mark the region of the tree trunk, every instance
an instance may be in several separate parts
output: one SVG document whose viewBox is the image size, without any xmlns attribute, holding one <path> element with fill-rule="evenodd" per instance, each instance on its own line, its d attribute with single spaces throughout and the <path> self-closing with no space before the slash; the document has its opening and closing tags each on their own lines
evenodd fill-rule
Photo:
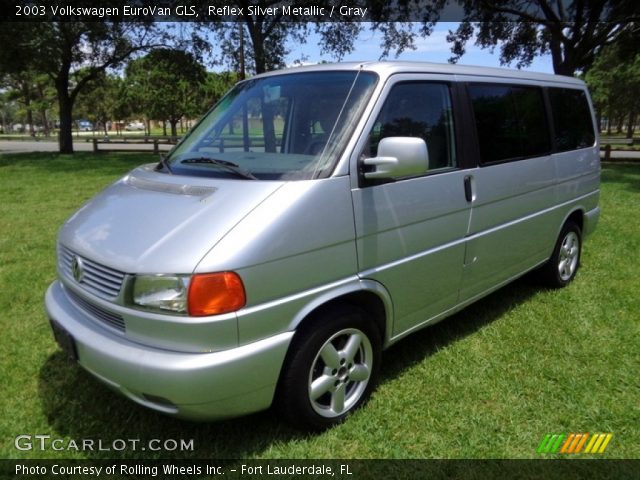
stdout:
<svg viewBox="0 0 640 480">
<path fill-rule="evenodd" d="M 629 115 L 629 119 L 628 123 L 627 128 L 626 138 L 629 139 L 633 138 L 635 120 L 636 118 L 636 111 L 632 110 Z"/>
<path fill-rule="evenodd" d="M 66 87 L 62 88 L 64 89 L 57 88 L 59 108 L 60 125 L 59 136 L 59 152 L 63 154 L 73 154 L 74 152 L 73 148 L 72 127 L 72 109 L 73 105 L 71 100 L 68 95 Z"/>
<path fill-rule="evenodd" d="M 254 22 L 248 22 L 247 25 L 253 49 L 255 66 L 256 74 L 265 73 L 266 71 L 266 60 L 264 46 L 264 41 L 262 29 L 262 21 L 256 21 Z"/>
<path fill-rule="evenodd" d="M 178 120 L 176 119 L 170 119 L 171 129 L 171 136 L 175 138 L 176 136 L 177 138 L 177 126 Z"/>
<path fill-rule="evenodd" d="M 26 121 L 27 127 L 25 130 L 32 135 L 34 135 L 34 131 L 33 116 L 31 105 L 32 96 L 31 85 L 29 80 L 23 80 L 21 84 L 22 95 L 24 103 L 26 114 Z"/>
<path fill-rule="evenodd" d="M 47 137 L 49 136 L 50 132 L 46 109 L 44 109 L 40 111 L 41 120 L 43 128 L 43 135 Z"/>
<path fill-rule="evenodd" d="M 64 57 L 62 64 L 55 79 L 55 84 L 58 100 L 60 125 L 59 136 L 59 153 L 66 154 L 74 154 L 73 148 L 72 127 L 73 120 L 72 115 L 73 105 L 75 97 L 70 95 L 69 90 L 69 74 L 71 63 L 70 58 Z"/>
<path fill-rule="evenodd" d="M 43 128 L 43 132 L 46 137 L 49 137 L 50 133 L 49 123 L 47 113 L 47 109 L 43 106 L 40 111 L 40 114 Z M 37 88 L 40 101 L 44 101 L 45 95 L 44 89 L 42 83 L 37 83 Z"/>
<path fill-rule="evenodd" d="M 30 106 L 30 102 L 28 103 L 26 112 L 27 114 L 27 118 L 28 130 L 31 136 L 35 136 L 35 127 L 33 119 L 33 114 L 32 110 Z"/>
<path fill-rule="evenodd" d="M 273 125 L 274 116 L 272 107 L 263 102 L 262 103 L 262 110 L 263 132 L 264 136 L 265 152 L 276 152 L 276 142 L 274 124 Z"/>
<path fill-rule="evenodd" d="M 557 30 L 553 27 L 550 31 L 552 37 L 549 44 L 549 48 L 551 53 L 554 73 L 558 75 L 570 76 L 574 76 L 576 68 L 574 61 L 573 62 L 571 47 L 564 43 L 558 38 L 561 34 L 561 30 Z"/>
</svg>

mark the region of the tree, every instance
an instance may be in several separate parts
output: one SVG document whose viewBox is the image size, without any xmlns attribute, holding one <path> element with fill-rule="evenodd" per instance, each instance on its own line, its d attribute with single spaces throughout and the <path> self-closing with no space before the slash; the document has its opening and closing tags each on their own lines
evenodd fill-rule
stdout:
<svg viewBox="0 0 640 480">
<path fill-rule="evenodd" d="M 82 92 L 78 96 L 75 109 L 77 113 L 91 121 L 95 124 L 100 124 L 105 134 L 108 135 L 108 131 L 107 126 L 109 122 L 117 118 L 120 111 L 122 99 L 121 95 L 123 82 L 120 76 L 102 73 Z"/>
<path fill-rule="evenodd" d="M 109 69 L 117 68 L 127 59 L 136 53 L 161 44 L 166 40 L 166 32 L 150 22 L 80 22 L 49 21 L 28 23 L 4 22 L 0 25 L 0 42 L 4 45 L 12 45 L 12 48 L 0 48 L 0 70 L 18 72 L 27 70 L 48 75 L 54 83 L 57 96 L 60 120 L 59 149 L 61 153 L 73 153 L 72 133 L 73 107 L 79 93 L 100 75 Z"/>
<path fill-rule="evenodd" d="M 8 133 L 10 130 L 9 124 L 14 121 L 17 109 L 15 102 L 10 96 L 8 91 L 4 91 L 0 90 L 0 133 Z"/>
<path fill-rule="evenodd" d="M 126 80 L 133 96 L 138 102 L 148 119 L 162 120 L 171 123 L 171 136 L 177 136 L 176 124 L 185 115 L 197 115 L 200 111 L 202 92 L 202 86 L 206 79 L 206 70 L 190 53 L 180 50 L 166 49 L 155 49 L 144 57 L 131 61 L 126 67 Z"/>
<path fill-rule="evenodd" d="M 202 94 L 201 113 L 209 109 L 222 98 L 232 86 L 240 80 L 239 75 L 235 72 L 224 71 L 219 73 L 215 72 L 207 72 L 205 82 L 202 88 Z"/>
<path fill-rule="evenodd" d="M 530 65 L 535 57 L 550 52 L 555 74 L 572 76 L 579 71 L 588 72 L 600 50 L 637 30 L 638 24 L 629 21 L 638 18 L 640 4 L 635 0 L 459 0 L 464 9 L 465 16 L 455 32 L 450 32 L 448 39 L 452 44 L 453 56 L 450 61 L 455 62 L 464 54 L 467 42 L 476 34 L 476 44 L 484 48 L 494 48 L 500 44 L 500 59 L 502 64 L 516 63 L 518 68 Z"/>
<path fill-rule="evenodd" d="M 321 47 L 326 51 L 336 52 L 338 58 L 349 51 L 361 28 L 359 24 L 348 25 L 344 24 L 297 22 L 285 22 L 281 11 L 275 15 L 243 15 L 236 23 L 215 22 L 208 24 L 217 37 L 217 44 L 220 50 L 218 61 L 227 63 L 242 76 L 248 71 L 258 74 L 285 67 L 285 58 L 290 52 L 286 42 L 304 43 L 312 30 L 320 33 L 323 40 Z M 246 11 L 250 3 L 266 9 L 281 4 L 281 0 L 260 0 L 253 2 L 246 0 L 234 0 L 229 3 Z M 329 41 L 336 36 L 340 41 Z"/>
<path fill-rule="evenodd" d="M 359 17 L 344 17 L 338 22 L 325 21 L 327 17 L 308 15 L 305 22 L 293 22 L 284 16 L 282 0 L 212 0 L 207 5 L 229 6 L 242 9 L 243 13 L 236 22 L 207 22 L 205 28 L 211 28 L 216 35 L 220 54 L 219 60 L 227 61 L 231 67 L 243 75 L 245 70 L 260 73 L 285 66 L 285 58 L 290 52 L 288 43 L 304 44 L 312 31 L 320 36 L 319 47 L 322 53 L 330 54 L 338 61 L 353 50 L 354 42 L 366 26 Z M 355 3 L 368 9 L 371 29 L 382 33 L 381 52 L 380 58 L 385 58 L 393 52 L 397 55 L 407 49 L 414 48 L 414 40 L 417 34 L 413 28 L 413 21 L 422 21 L 422 27 L 418 34 L 425 36 L 430 34 L 435 21 L 446 4 L 447 0 L 401 0 L 392 3 L 381 0 L 368 0 Z M 249 6 L 260 7 L 261 11 L 279 7 L 276 14 L 262 15 L 249 15 Z M 296 8 L 315 7 L 319 2 L 312 0 L 300 0 L 294 3 Z"/>
<path fill-rule="evenodd" d="M 640 53 L 636 52 L 631 58 L 627 57 L 625 49 L 620 46 L 604 48 L 587 74 L 585 79 L 588 83 L 599 119 L 603 113 L 608 120 L 608 133 L 611 133 L 612 122 L 617 118 L 619 127 L 627 118 L 627 138 L 632 138 L 635 121 L 640 110 L 640 97 L 633 93 L 640 91 Z"/>
<path fill-rule="evenodd" d="M 55 94 L 51 83 L 47 75 L 37 74 L 29 70 L 19 72 L 15 72 L 5 75 L 0 82 L 0 86 L 5 87 L 7 99 L 15 102 L 18 109 L 18 113 L 24 116 L 26 125 L 26 130 L 32 134 L 36 133 L 36 126 L 43 128 L 45 135 L 49 135 L 49 121 L 48 114 L 55 100 Z"/>
</svg>

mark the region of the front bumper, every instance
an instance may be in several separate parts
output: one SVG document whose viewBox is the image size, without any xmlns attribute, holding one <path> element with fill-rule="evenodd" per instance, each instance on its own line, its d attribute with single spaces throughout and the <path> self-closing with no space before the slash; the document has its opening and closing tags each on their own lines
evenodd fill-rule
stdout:
<svg viewBox="0 0 640 480">
<path fill-rule="evenodd" d="M 112 332 L 93 321 L 69 299 L 59 281 L 54 281 L 48 290 L 45 299 L 47 315 L 73 337 L 79 364 L 103 382 L 138 403 L 158 411 L 184 418 L 195 419 L 215 419 L 238 416 L 268 408 L 272 402 L 281 368 L 289 345 L 294 332 L 286 332 L 235 348 L 212 353 L 186 353 L 157 349 L 136 343 Z"/>
</svg>

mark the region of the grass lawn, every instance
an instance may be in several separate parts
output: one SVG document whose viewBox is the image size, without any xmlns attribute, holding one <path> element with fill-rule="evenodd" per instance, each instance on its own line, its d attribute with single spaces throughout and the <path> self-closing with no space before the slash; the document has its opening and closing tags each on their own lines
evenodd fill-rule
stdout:
<svg viewBox="0 0 640 480">
<path fill-rule="evenodd" d="M 137 164 L 156 160 L 151 154 L 77 154 L 73 156 L 40 153 L 0 155 L 0 380 L 0 458 L 422 458 L 539 458 L 535 451 L 546 433 L 611 432 L 615 434 L 604 455 L 579 455 L 583 458 L 640 458 L 640 278 L 637 271 L 640 264 L 640 165 L 615 165 L 603 167 L 600 227 L 585 245 L 582 269 L 572 286 L 558 291 L 543 290 L 526 278 L 504 288 L 458 314 L 403 341 L 384 353 L 381 383 L 368 404 L 344 424 L 319 435 L 304 435 L 281 423 L 269 412 L 220 423 L 190 423 L 169 418 L 145 409 L 109 391 L 80 368 L 69 363 L 53 341 L 43 307 L 44 290 L 55 277 L 55 239 L 58 228 L 84 201 Z M 14 448 L 14 438 L 21 434 L 45 434 L 64 439 L 102 439 L 104 444 L 116 439 L 194 439 L 194 452 L 126 452 L 20 451 Z"/>
</svg>

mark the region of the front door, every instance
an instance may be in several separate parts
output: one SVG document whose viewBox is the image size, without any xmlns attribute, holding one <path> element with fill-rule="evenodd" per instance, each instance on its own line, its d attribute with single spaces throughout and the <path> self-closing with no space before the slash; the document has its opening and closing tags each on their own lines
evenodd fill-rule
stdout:
<svg viewBox="0 0 640 480">
<path fill-rule="evenodd" d="M 421 76 L 401 75 L 392 78 L 381 97 L 385 100 L 375 110 L 367 130 L 368 134 L 360 153 L 360 157 L 375 157 L 380 139 L 387 137 L 418 137 L 425 140 L 429 156 L 428 169 L 421 175 L 382 184 L 360 184 L 352 190 L 355 218 L 358 259 L 360 277 L 379 281 L 391 293 L 394 310 L 394 326 L 391 336 L 396 336 L 423 324 L 457 304 L 465 253 L 465 236 L 469 227 L 471 203 L 466 200 L 464 186 L 466 171 L 460 168 L 457 157 L 451 87 L 448 82 L 425 79 Z"/>
</svg>

